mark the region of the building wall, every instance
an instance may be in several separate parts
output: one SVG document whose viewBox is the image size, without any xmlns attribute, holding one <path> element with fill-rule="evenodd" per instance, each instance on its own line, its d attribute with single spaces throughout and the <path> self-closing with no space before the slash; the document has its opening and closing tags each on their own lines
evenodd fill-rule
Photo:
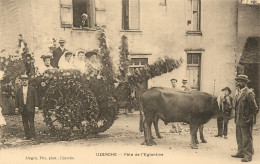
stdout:
<svg viewBox="0 0 260 164">
<path fill-rule="evenodd" d="M 175 77 L 180 80 L 185 77 L 186 71 L 186 54 L 185 49 L 197 49 L 201 48 L 206 50 L 202 54 L 201 79 L 201 90 L 211 93 L 215 92 L 216 94 L 223 87 L 228 86 L 234 89 L 235 65 L 236 24 L 236 9 L 237 5 L 236 0 L 227 1 L 223 0 L 202 0 L 202 22 L 201 26 L 202 32 L 202 36 L 186 36 L 186 26 L 185 28 L 186 18 L 185 12 L 186 6 L 186 2 L 182 0 L 177 0 L 167 1 L 167 6 L 163 6 L 159 5 L 162 0 L 141 0 L 141 32 L 119 32 L 121 24 L 121 11 L 120 0 L 113 3 L 107 3 L 107 29 L 111 34 L 111 40 L 116 40 L 118 34 L 127 36 L 129 40 L 129 49 L 131 53 L 153 53 L 149 58 L 149 63 L 151 63 L 159 57 L 166 55 L 172 56 L 177 59 L 183 58 L 184 62 L 181 68 L 172 72 L 153 79 L 149 81 L 149 87 L 156 86 L 163 86 L 170 87 L 170 78 Z M 181 85 L 180 81 L 177 85 Z M 114 20 L 116 17 L 117 21 Z"/>
<path fill-rule="evenodd" d="M 0 50 L 5 49 L 10 52 L 10 54 L 14 53 L 17 49 L 18 43 L 18 35 L 21 34 L 28 44 L 28 46 L 31 46 L 33 42 L 33 35 L 32 30 L 33 32 L 32 23 L 32 14 L 30 0 L 7 0 L 9 1 L 4 0 L 0 0 L 0 20 L 1 24 L 0 33 Z"/>
<path fill-rule="evenodd" d="M 202 53 L 201 68 L 201 90 L 211 93 L 215 92 L 217 94 L 221 88 L 228 86 L 234 89 L 235 65 L 236 25 L 237 4 L 235 0 L 202 0 L 201 28 L 202 36 L 190 36 L 186 35 L 186 0 L 167 0 L 167 6 L 159 5 L 163 0 L 140 0 L 140 19 L 141 27 L 140 31 L 130 32 L 122 31 L 121 27 L 122 7 L 122 0 L 115 0 L 111 1 L 101 0 L 96 0 L 96 4 L 98 8 L 105 8 L 105 12 L 98 12 L 96 19 L 100 25 L 106 25 L 106 33 L 108 42 L 111 49 L 111 54 L 116 66 L 119 58 L 119 48 L 122 35 L 127 35 L 129 42 L 129 49 L 130 53 L 142 53 L 149 54 L 149 64 L 153 63 L 157 58 L 166 55 L 171 56 L 177 59 L 184 58 L 184 63 L 179 69 L 172 72 L 153 79 L 149 80 L 149 87 L 158 86 L 170 87 L 170 80 L 173 76 L 179 79 L 179 85 L 181 85 L 181 79 L 186 76 L 186 54 L 185 49 L 205 49 Z M 67 39 L 67 47 L 73 51 L 79 48 L 91 49 L 98 48 L 98 41 L 96 38 L 96 31 L 86 31 L 74 30 L 67 28 L 61 28 L 60 21 L 60 6 L 59 1 L 47 0 L 31 0 L 31 3 L 26 5 L 30 7 L 32 14 L 32 26 L 33 44 L 32 48 L 38 57 L 43 53 L 48 51 L 48 47 L 52 39 L 61 37 Z M 28 0 L 22 0 L 27 2 Z"/>
<path fill-rule="evenodd" d="M 242 54 L 245 43 L 248 37 L 260 37 L 260 4 L 255 5 L 239 4 L 238 9 L 238 25 L 237 44 L 237 48 L 238 56 L 237 60 L 239 60 Z"/>
</svg>

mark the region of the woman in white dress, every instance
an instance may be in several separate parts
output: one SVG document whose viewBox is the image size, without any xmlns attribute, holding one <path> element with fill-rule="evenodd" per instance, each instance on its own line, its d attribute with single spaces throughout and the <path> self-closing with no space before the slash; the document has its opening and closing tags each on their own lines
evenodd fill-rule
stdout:
<svg viewBox="0 0 260 164">
<path fill-rule="evenodd" d="M 78 69 L 83 73 L 85 73 L 86 69 L 85 68 L 86 63 L 85 60 L 85 51 L 83 50 L 79 50 L 78 52 L 77 50 L 76 56 L 74 61 L 74 65 L 76 69 Z"/>
<path fill-rule="evenodd" d="M 65 51 L 63 55 L 61 57 L 58 63 L 59 69 L 76 69 L 74 65 L 72 52 L 68 51 Z"/>
</svg>

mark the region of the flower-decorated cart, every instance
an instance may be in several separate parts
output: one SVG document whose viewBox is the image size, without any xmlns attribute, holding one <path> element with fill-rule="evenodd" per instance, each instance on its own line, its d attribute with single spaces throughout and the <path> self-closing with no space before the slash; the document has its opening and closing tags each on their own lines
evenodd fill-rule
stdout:
<svg viewBox="0 0 260 164">
<path fill-rule="evenodd" d="M 77 70 L 65 70 L 51 69 L 43 73 L 45 74 L 31 80 L 31 85 L 34 85 L 38 93 L 40 93 L 39 97 L 42 100 L 41 107 L 43 111 L 44 120 L 49 129 L 52 134 L 57 136 L 62 140 L 77 138 L 90 134 L 94 134 L 99 132 L 103 132 L 111 127 L 117 117 L 117 112 L 116 89 L 112 82 L 105 78 L 99 75 L 94 75 L 84 74 Z"/>
</svg>

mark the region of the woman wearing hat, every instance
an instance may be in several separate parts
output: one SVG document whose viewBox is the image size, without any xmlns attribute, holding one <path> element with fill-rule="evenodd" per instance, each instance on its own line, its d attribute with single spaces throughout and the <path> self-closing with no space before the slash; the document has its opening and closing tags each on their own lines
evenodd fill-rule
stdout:
<svg viewBox="0 0 260 164">
<path fill-rule="evenodd" d="M 73 56 L 72 52 L 68 51 L 66 51 L 61 57 L 59 61 L 59 65 L 58 63 L 59 69 L 75 69 L 73 58 Z"/>
<path fill-rule="evenodd" d="M 39 69 L 40 73 L 44 73 L 45 71 L 50 69 L 54 69 L 51 65 L 51 63 L 52 55 L 42 55 L 41 57 L 44 63 L 44 66 L 43 66 Z"/>
<path fill-rule="evenodd" d="M 99 59 L 98 58 L 97 52 L 93 51 L 89 51 L 91 52 L 87 52 L 85 55 L 86 59 L 86 73 L 90 74 L 91 75 L 98 75 L 100 72 L 101 68 L 101 64 Z"/>
</svg>

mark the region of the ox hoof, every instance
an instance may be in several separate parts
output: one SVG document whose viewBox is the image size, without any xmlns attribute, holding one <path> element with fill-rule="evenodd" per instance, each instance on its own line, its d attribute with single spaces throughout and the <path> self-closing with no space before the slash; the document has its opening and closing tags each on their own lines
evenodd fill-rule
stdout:
<svg viewBox="0 0 260 164">
<path fill-rule="evenodd" d="M 193 145 L 192 144 L 191 149 L 198 149 L 198 146 L 197 145 Z"/>
<path fill-rule="evenodd" d="M 204 139 L 203 141 L 202 139 L 202 143 L 206 143 L 208 142 Z"/>
<path fill-rule="evenodd" d="M 159 135 L 158 138 L 163 138 L 163 137 Z"/>
<path fill-rule="evenodd" d="M 146 140 L 148 141 L 144 141 L 144 142 L 140 144 L 143 145 L 149 146 L 156 145 L 158 144 L 156 143 L 152 140 Z"/>
</svg>

